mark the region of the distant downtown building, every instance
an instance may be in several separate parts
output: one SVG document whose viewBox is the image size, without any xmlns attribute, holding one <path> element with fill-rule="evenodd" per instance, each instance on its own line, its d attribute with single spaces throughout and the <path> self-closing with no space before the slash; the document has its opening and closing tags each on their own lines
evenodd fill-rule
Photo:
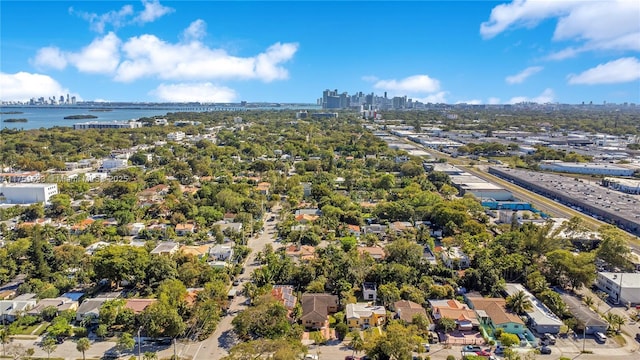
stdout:
<svg viewBox="0 0 640 360">
<path fill-rule="evenodd" d="M 140 122 L 135 121 L 123 122 L 125 121 L 117 122 L 102 122 L 90 121 L 92 122 L 78 123 L 73 125 L 75 130 L 96 129 L 124 129 L 141 128 L 143 124 Z"/>
<path fill-rule="evenodd" d="M 51 183 L 25 183 L 9 184 L 5 183 L 0 185 L 0 203 L 17 204 L 29 204 L 41 202 L 48 205 L 51 197 L 58 194 L 57 184 Z"/>
</svg>

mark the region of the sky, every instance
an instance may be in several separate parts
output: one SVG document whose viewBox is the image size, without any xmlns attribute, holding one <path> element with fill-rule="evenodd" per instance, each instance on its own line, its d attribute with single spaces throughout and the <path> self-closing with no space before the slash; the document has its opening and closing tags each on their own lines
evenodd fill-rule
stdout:
<svg viewBox="0 0 640 360">
<path fill-rule="evenodd" d="M 39 1 L 1 1 L 0 6 L 0 101 L 17 101 L 70 94 L 84 101 L 176 102 L 274 102 L 315 103 L 325 88 L 351 94 L 358 92 L 404 96 L 427 103 L 507 104 L 528 101 L 542 103 L 640 103 L 640 0 L 573 0 L 453 1 L 256 1 Z"/>
</svg>

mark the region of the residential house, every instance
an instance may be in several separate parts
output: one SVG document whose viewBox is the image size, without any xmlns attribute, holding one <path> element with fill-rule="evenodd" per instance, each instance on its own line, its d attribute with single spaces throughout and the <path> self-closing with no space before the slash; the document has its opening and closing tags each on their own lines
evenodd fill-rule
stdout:
<svg viewBox="0 0 640 360">
<path fill-rule="evenodd" d="M 78 223 L 71 226 L 70 228 L 70 232 L 74 234 L 79 234 L 85 231 L 87 227 L 95 222 L 95 220 L 91 218 L 86 218 Z"/>
<path fill-rule="evenodd" d="M 307 245 L 302 245 L 292 244 L 285 247 L 285 254 L 290 257 L 291 257 L 300 261 L 307 261 L 315 258 L 315 247 Z"/>
<path fill-rule="evenodd" d="M 186 236 L 187 234 L 191 234 L 195 232 L 196 227 L 195 224 L 189 223 L 180 223 L 175 226 L 175 231 L 176 235 L 181 236 Z"/>
<path fill-rule="evenodd" d="M 524 323 L 517 314 L 511 312 L 506 309 L 506 300 L 502 298 L 494 298 L 472 297 L 471 296 L 466 298 L 468 304 L 476 312 L 481 324 L 487 325 L 491 327 L 495 330 L 500 329 L 504 332 L 514 334 L 522 334 L 526 329 Z"/>
<path fill-rule="evenodd" d="M 347 225 L 347 230 L 350 236 L 355 236 L 353 237 L 359 238 L 361 235 L 361 230 L 360 226 L 356 225 Z"/>
<path fill-rule="evenodd" d="M 427 262 L 432 265 L 436 265 L 437 263 L 437 261 L 435 255 L 429 246 L 425 246 L 423 254 L 423 259 Z"/>
<path fill-rule="evenodd" d="M 260 194 L 267 195 L 268 197 L 271 184 L 268 182 L 261 182 L 257 184 L 256 189 Z"/>
<path fill-rule="evenodd" d="M 112 245 L 113 244 L 106 242 L 100 241 L 95 243 L 94 243 L 86 247 L 85 252 L 85 254 L 89 255 L 93 255 L 93 253 L 102 248 L 108 246 Z"/>
<path fill-rule="evenodd" d="M 295 220 L 300 224 L 306 224 L 311 223 L 318 219 L 320 217 L 317 215 L 305 214 L 295 215 Z"/>
<path fill-rule="evenodd" d="M 563 324 L 559 317 L 552 312 L 538 299 L 520 284 L 514 283 L 508 283 L 505 287 L 505 292 L 510 296 L 522 291 L 531 304 L 531 308 L 524 314 L 527 316 L 527 325 L 538 333 L 541 334 L 547 333 L 556 334 L 560 332 L 560 329 Z"/>
<path fill-rule="evenodd" d="M 26 313 L 33 308 L 36 307 L 37 301 L 35 298 L 31 298 L 27 299 L 25 298 L 21 299 L 17 298 L 10 300 L 0 300 L 0 318 L 3 322 L 10 323 L 16 320 L 20 316 Z"/>
<path fill-rule="evenodd" d="M 233 247 L 229 245 L 224 245 L 218 244 L 210 248 L 209 253 L 209 259 L 213 261 L 231 261 L 234 253 Z"/>
<path fill-rule="evenodd" d="M 125 308 L 132 310 L 134 314 L 138 314 L 142 312 L 150 305 L 157 301 L 156 299 L 127 299 L 125 303 Z"/>
<path fill-rule="evenodd" d="M 378 224 L 375 223 L 364 226 L 363 229 L 364 234 L 374 234 L 378 236 L 378 237 L 382 237 L 386 235 L 386 232 L 388 228 L 386 225 Z"/>
<path fill-rule="evenodd" d="M 36 305 L 36 306 L 27 311 L 27 314 L 35 316 L 40 315 L 42 311 L 46 308 L 51 307 L 55 307 L 58 313 L 68 310 L 76 310 L 78 307 L 78 302 L 66 297 L 56 297 L 58 298 L 41 299 Z"/>
<path fill-rule="evenodd" d="M 397 221 L 389 224 L 389 229 L 397 233 L 400 233 L 406 230 L 409 230 L 413 228 L 413 224 L 411 222 Z"/>
<path fill-rule="evenodd" d="M 10 290 L 0 290 L 0 300 L 5 300 L 13 298 L 16 294 L 16 290 L 12 290 L 8 289 Z"/>
<path fill-rule="evenodd" d="M 383 306 L 371 305 L 367 303 L 346 304 L 346 314 L 347 324 L 350 330 L 356 330 L 354 329 L 363 330 L 372 327 L 382 326 L 386 320 L 386 310 Z"/>
<path fill-rule="evenodd" d="M 97 323 L 99 318 L 99 313 L 100 307 L 107 301 L 111 299 L 107 298 L 90 298 L 92 299 L 87 299 L 82 302 L 76 311 L 76 321 L 80 322 L 81 321 L 86 318 L 90 318 L 90 323 Z"/>
<path fill-rule="evenodd" d="M 180 247 L 179 251 L 186 255 L 190 255 L 199 258 L 201 258 L 208 254 L 211 247 L 210 245 L 191 246 L 187 245 L 184 245 Z"/>
<path fill-rule="evenodd" d="M 409 324 L 413 322 L 413 318 L 418 315 L 422 316 L 426 319 L 428 319 L 426 312 L 423 306 L 414 302 L 406 300 L 399 300 L 401 301 L 393 302 L 392 306 L 396 313 L 396 317 L 404 322 Z"/>
<path fill-rule="evenodd" d="M 132 236 L 137 237 L 141 231 L 145 229 L 145 225 L 142 223 L 134 223 L 130 225 L 129 226 L 129 235 Z"/>
<path fill-rule="evenodd" d="M 320 216 L 321 214 L 321 210 L 317 208 L 303 208 L 295 211 L 294 214 L 296 217 L 300 215 L 311 215 Z"/>
<path fill-rule="evenodd" d="M 294 295 L 295 293 L 293 286 L 289 285 L 274 285 L 271 291 L 271 295 L 281 303 L 287 310 L 287 316 L 291 319 L 293 310 L 297 302 L 297 297 Z"/>
<path fill-rule="evenodd" d="M 223 221 L 226 222 L 233 222 L 235 219 L 237 215 L 238 214 L 232 213 L 225 213 L 223 217 Z"/>
<path fill-rule="evenodd" d="M 152 255 L 172 255 L 176 253 L 179 249 L 179 244 L 178 244 L 174 242 L 164 241 L 166 242 L 161 242 L 149 253 Z"/>
<path fill-rule="evenodd" d="M 376 283 L 368 282 L 364 282 L 362 288 L 362 294 L 364 299 L 373 301 L 375 303 L 377 299 L 377 288 Z"/>
<path fill-rule="evenodd" d="M 429 300 L 432 310 L 432 316 L 434 321 L 438 322 L 443 318 L 447 318 L 455 321 L 457 330 L 468 331 L 479 328 L 480 323 L 474 310 L 454 299 L 448 300 L 444 300 Z"/>
<path fill-rule="evenodd" d="M 470 260 L 468 256 L 463 252 L 461 248 L 457 247 L 451 247 L 447 249 L 443 249 L 441 255 L 444 265 L 451 269 L 467 269 L 470 265 Z"/>
<path fill-rule="evenodd" d="M 383 248 L 379 246 L 359 246 L 356 248 L 359 254 L 367 254 L 377 261 L 381 261 L 385 259 L 386 255 L 386 254 Z"/>
<path fill-rule="evenodd" d="M 241 222 L 235 222 L 219 221 L 213 224 L 215 226 L 219 226 L 221 231 L 224 232 L 227 230 L 238 233 L 242 231 L 243 225 Z"/>
<path fill-rule="evenodd" d="M 302 325 L 306 328 L 311 329 L 319 329 L 330 326 L 329 325 L 328 315 L 337 312 L 338 308 L 338 297 L 334 295 L 321 293 L 317 293 L 313 294 L 303 294 L 301 301 L 302 310 L 303 312 L 301 318 Z"/>
</svg>

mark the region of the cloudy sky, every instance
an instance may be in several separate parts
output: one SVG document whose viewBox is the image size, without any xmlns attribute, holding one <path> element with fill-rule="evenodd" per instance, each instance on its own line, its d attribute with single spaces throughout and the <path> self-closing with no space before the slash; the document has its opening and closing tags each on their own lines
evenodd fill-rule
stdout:
<svg viewBox="0 0 640 360">
<path fill-rule="evenodd" d="M 324 89 L 405 96 L 425 102 L 468 103 L 512 103 L 524 101 L 573 103 L 640 102 L 640 0 L 583 1 L 547 1 L 515 0 L 511 2 L 413 1 L 260 2 L 160 1 L 3 1 L 0 5 L 0 99 L 6 101 L 70 93 L 83 100 L 124 101 L 191 101 L 214 102 L 253 101 L 314 103 Z"/>
</svg>

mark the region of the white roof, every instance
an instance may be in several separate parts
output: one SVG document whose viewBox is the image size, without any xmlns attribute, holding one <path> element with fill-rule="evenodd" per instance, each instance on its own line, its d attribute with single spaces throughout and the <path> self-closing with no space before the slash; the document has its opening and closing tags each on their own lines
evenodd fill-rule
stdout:
<svg viewBox="0 0 640 360">
<path fill-rule="evenodd" d="M 620 285 L 621 284 L 623 288 L 640 288 L 640 273 L 621 273 L 603 272 L 599 272 L 598 275 L 610 280 L 616 284 Z"/>
<path fill-rule="evenodd" d="M 507 283 L 505 287 L 506 292 L 510 295 L 512 295 L 520 291 L 524 292 L 531 303 L 532 307 L 527 313 L 527 316 L 533 320 L 537 325 L 556 326 L 560 326 L 564 323 L 552 312 L 539 300 L 525 289 L 521 284 L 511 283 Z"/>
</svg>

